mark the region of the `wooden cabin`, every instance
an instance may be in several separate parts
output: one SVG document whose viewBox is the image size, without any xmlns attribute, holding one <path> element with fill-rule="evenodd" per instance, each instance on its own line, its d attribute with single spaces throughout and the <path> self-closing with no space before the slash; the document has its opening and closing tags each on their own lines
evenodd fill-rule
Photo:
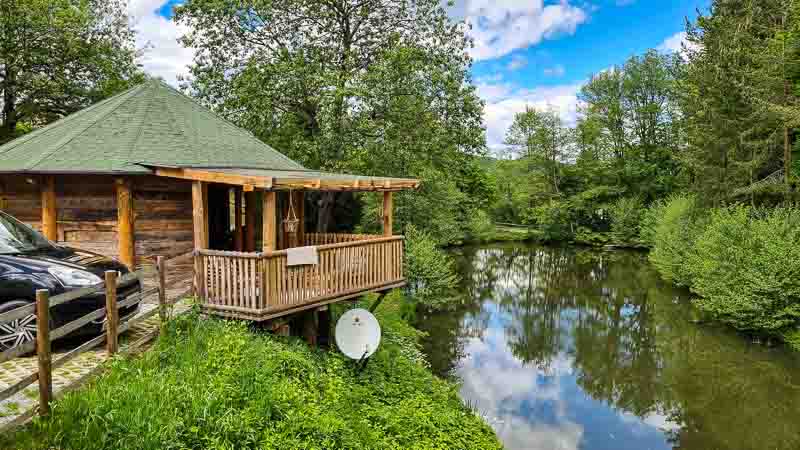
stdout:
<svg viewBox="0 0 800 450">
<path fill-rule="evenodd" d="M 170 257 L 193 252 L 196 294 L 205 310 L 219 315 L 262 321 L 368 293 L 385 291 L 403 284 L 403 237 L 392 234 L 392 192 L 419 187 L 419 180 L 326 173 L 307 169 L 163 83 L 152 80 L 0 146 L 0 208 L 33 226 L 54 242 L 115 257 L 132 268 L 153 264 L 156 255 Z M 310 191 L 371 191 L 383 198 L 383 234 L 365 235 L 305 232 L 305 194 Z M 289 267 L 287 257 L 296 247 L 314 246 L 318 263 Z M 294 231 L 287 231 L 296 216 Z"/>
</svg>

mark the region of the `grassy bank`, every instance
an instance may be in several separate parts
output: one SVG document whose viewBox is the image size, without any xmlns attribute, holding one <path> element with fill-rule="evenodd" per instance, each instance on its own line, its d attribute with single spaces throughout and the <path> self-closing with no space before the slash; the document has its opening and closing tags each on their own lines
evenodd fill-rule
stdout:
<svg viewBox="0 0 800 450">
<path fill-rule="evenodd" d="M 398 299 L 386 299 L 377 312 L 384 331 L 384 341 L 364 371 L 358 376 L 353 363 L 336 352 L 313 350 L 297 339 L 277 337 L 248 329 L 244 324 L 213 319 L 203 320 L 193 313 L 173 321 L 152 350 L 139 358 L 114 360 L 108 372 L 87 388 L 68 395 L 56 403 L 51 419 L 36 421 L 11 436 L 0 437 L 2 448 L 29 449 L 113 449 L 122 448 L 155 449 L 203 448 L 208 449 L 259 448 L 268 449 L 305 448 L 324 449 L 477 448 L 495 449 L 501 447 L 491 429 L 459 400 L 456 386 L 436 377 L 422 364 L 417 345 L 418 333 L 400 318 Z"/>
</svg>

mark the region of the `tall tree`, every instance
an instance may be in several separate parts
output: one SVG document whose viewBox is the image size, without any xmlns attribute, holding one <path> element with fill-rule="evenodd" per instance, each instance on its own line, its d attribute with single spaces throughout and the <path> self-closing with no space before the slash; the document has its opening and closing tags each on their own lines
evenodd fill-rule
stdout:
<svg viewBox="0 0 800 450">
<path fill-rule="evenodd" d="M 0 4 L 0 143 L 7 141 L 33 127 L 48 123 L 119 91 L 141 79 L 141 73 L 136 65 L 132 31 L 127 18 L 127 2 L 120 0 L 3 0 Z"/>
<path fill-rule="evenodd" d="M 505 142 L 511 152 L 519 158 L 528 162 L 530 170 L 540 169 L 553 196 L 557 196 L 560 190 L 559 185 L 561 173 L 561 165 L 569 158 L 572 147 L 572 132 L 563 122 L 558 111 L 553 109 L 541 111 L 531 107 L 526 107 L 525 111 L 516 114 L 512 124 L 507 132 Z"/>
</svg>

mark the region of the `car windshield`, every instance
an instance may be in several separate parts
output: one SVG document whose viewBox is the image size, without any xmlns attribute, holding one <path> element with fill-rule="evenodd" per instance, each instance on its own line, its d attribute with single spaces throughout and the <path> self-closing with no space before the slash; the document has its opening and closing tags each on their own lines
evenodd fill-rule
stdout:
<svg viewBox="0 0 800 450">
<path fill-rule="evenodd" d="M 11 254 L 47 248 L 52 248 L 52 244 L 43 236 L 23 223 L 4 213 L 0 212 L 0 254 Z"/>
</svg>

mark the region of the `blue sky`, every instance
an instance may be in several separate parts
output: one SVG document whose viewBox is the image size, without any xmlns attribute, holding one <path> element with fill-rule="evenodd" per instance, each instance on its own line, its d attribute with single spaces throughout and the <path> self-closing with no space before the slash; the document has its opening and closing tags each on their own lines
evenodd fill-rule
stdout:
<svg viewBox="0 0 800 450">
<path fill-rule="evenodd" d="M 456 20 L 463 20 L 472 25 L 470 33 L 475 41 L 473 75 L 479 94 L 486 103 L 484 114 L 488 146 L 496 150 L 502 147 L 503 136 L 515 113 L 529 106 L 558 109 L 567 123 L 575 121 L 577 105 L 576 95 L 581 86 L 592 74 L 624 62 L 629 57 L 655 47 L 663 51 L 680 49 L 686 18 L 694 19 L 697 9 L 707 10 L 711 0 L 456 0 L 448 12 Z M 147 48 L 142 60 L 145 70 L 175 85 L 178 76 L 186 74 L 186 65 L 190 63 L 194 52 L 179 45 L 175 39 L 190 30 L 179 27 L 169 20 L 173 6 L 185 0 L 130 0 L 129 9 L 138 32 L 136 45 Z"/>
</svg>

